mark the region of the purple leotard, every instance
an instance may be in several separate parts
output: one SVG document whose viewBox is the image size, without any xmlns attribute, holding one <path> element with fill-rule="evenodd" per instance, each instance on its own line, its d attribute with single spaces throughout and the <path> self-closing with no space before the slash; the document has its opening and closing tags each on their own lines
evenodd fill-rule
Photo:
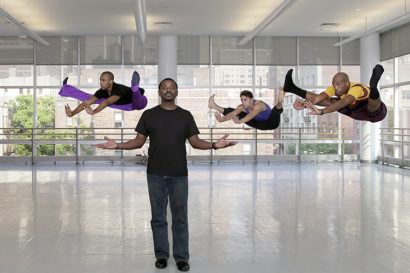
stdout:
<svg viewBox="0 0 410 273">
<path fill-rule="evenodd" d="M 268 120 L 269 116 L 270 117 L 272 109 L 271 110 L 270 106 L 265 103 L 266 102 L 260 101 L 263 102 L 265 104 L 266 108 L 267 109 L 259 113 L 253 119 L 257 121 L 263 121 Z M 249 111 L 246 107 L 246 113 L 249 114 Z M 256 101 L 254 99 L 254 106 Z"/>
</svg>

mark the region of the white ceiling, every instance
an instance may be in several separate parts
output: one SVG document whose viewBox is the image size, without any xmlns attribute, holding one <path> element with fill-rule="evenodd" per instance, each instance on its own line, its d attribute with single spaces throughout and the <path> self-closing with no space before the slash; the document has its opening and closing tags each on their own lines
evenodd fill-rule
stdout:
<svg viewBox="0 0 410 273">
<path fill-rule="evenodd" d="M 147 18 L 147 34 L 162 35 L 228 35 L 243 36 L 252 30 L 282 2 L 282 0 L 146 0 Z M 113 34 L 136 34 L 136 28 L 133 10 L 134 0 L 0 0 L 0 7 L 33 31 L 42 36 L 49 35 L 90 35 Z M 258 35 L 281 36 L 350 36 L 372 28 L 406 13 L 406 0 L 298 0 Z M 14 36 L 23 34 L 19 30 L 0 16 L 0 36 Z M 337 23 L 341 25 L 334 27 L 320 28 L 321 23 Z M 158 22 L 172 22 L 171 25 L 158 24 Z"/>
</svg>

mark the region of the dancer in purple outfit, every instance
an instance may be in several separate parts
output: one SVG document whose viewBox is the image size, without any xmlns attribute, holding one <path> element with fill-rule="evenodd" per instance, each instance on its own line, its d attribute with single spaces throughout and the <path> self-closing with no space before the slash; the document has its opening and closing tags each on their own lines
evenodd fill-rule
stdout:
<svg viewBox="0 0 410 273">
<path fill-rule="evenodd" d="M 62 96 L 74 98 L 84 101 L 75 109 L 71 110 L 67 103 L 65 107 L 66 116 L 71 117 L 84 110 L 89 114 L 93 115 L 99 112 L 108 106 L 109 107 L 125 111 L 140 110 L 144 108 L 147 104 L 147 98 L 143 95 L 145 91 L 143 88 L 139 88 L 139 82 L 140 78 L 138 73 L 134 71 L 131 83 L 131 88 L 114 82 L 114 75 L 108 71 L 104 71 L 100 77 L 100 89 L 96 91 L 94 95 L 82 91 L 72 86 L 67 84 L 68 77 L 63 82 L 63 86 L 59 93 Z M 92 109 L 91 104 L 100 104 L 94 109 Z"/>
</svg>

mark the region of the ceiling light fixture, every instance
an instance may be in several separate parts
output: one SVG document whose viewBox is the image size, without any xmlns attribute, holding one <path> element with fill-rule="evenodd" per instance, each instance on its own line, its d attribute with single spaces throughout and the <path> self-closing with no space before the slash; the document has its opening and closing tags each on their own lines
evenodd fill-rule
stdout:
<svg viewBox="0 0 410 273">
<path fill-rule="evenodd" d="M 403 15 L 384 23 L 371 29 L 361 33 L 351 36 L 348 38 L 340 42 L 334 44 L 334 46 L 341 46 L 354 40 L 367 36 L 376 32 L 379 32 L 393 28 L 403 24 L 410 20 L 410 13 L 407 13 Z"/>
<path fill-rule="evenodd" d="M 137 29 L 138 38 L 142 45 L 145 43 L 146 37 L 147 28 L 146 23 L 146 9 L 145 0 L 135 0 L 134 13 L 135 20 Z"/>
<path fill-rule="evenodd" d="M 29 29 L 13 17 L 4 10 L 1 7 L 0 9 L 0 15 L 4 17 L 7 20 L 11 22 L 15 25 L 23 32 L 32 39 L 44 46 L 48 46 L 50 44 L 42 38 L 37 34 Z"/>
<path fill-rule="evenodd" d="M 246 44 L 258 34 L 267 26 L 273 21 L 278 18 L 281 14 L 293 4 L 296 0 L 284 0 L 278 7 L 273 10 L 271 14 L 270 14 L 257 26 L 240 41 L 239 41 L 238 45 L 242 46 Z"/>
</svg>

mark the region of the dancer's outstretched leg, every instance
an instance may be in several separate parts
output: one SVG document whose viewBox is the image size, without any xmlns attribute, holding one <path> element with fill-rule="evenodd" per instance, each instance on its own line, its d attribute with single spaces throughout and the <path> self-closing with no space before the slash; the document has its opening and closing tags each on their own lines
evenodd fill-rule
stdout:
<svg viewBox="0 0 410 273">
<path fill-rule="evenodd" d="M 140 76 L 138 72 L 136 71 L 134 71 L 132 76 L 131 85 L 132 87 L 137 86 L 139 86 L 140 78 Z"/>
<path fill-rule="evenodd" d="M 369 96 L 372 99 L 376 99 L 380 97 L 379 92 L 377 88 L 378 83 L 384 71 L 384 68 L 380 65 L 379 64 L 374 67 L 370 81 L 370 86 L 371 92 Z"/>
<path fill-rule="evenodd" d="M 224 108 L 216 104 L 214 100 L 215 94 L 214 94 L 210 96 L 208 102 L 208 107 L 221 113 L 224 113 Z"/>
<path fill-rule="evenodd" d="M 297 95 L 305 99 L 307 91 L 300 88 L 295 85 L 292 79 L 292 75 L 293 69 L 290 69 L 287 73 L 285 79 L 284 86 L 283 88 L 285 92 L 289 92 Z"/>
<path fill-rule="evenodd" d="M 140 110 L 145 108 L 147 104 L 147 99 L 144 95 L 145 91 L 143 88 L 139 88 L 140 78 L 140 74 L 136 71 L 134 71 L 132 76 L 131 83 L 131 88 L 133 92 L 131 105 L 133 109 Z"/>
<path fill-rule="evenodd" d="M 275 107 L 275 108 L 280 109 L 282 109 L 282 104 L 285 96 L 285 92 L 284 92 L 283 88 L 280 88 L 278 95 L 278 101 Z"/>
<path fill-rule="evenodd" d="M 63 81 L 63 85 L 59 93 L 60 96 L 69 97 L 77 99 L 81 101 L 85 101 L 91 98 L 93 95 L 80 90 L 72 86 L 67 84 L 68 78 L 67 76 Z M 97 104 L 101 102 L 103 100 L 100 100 L 96 102 Z"/>
<path fill-rule="evenodd" d="M 140 80 L 140 76 L 138 72 L 136 71 L 134 71 L 132 76 L 131 85 L 131 90 L 132 88 L 135 93 L 137 88 L 138 89 L 139 89 L 140 94 L 143 95 L 144 95 L 145 91 L 144 89 L 139 87 Z"/>
<path fill-rule="evenodd" d="M 381 104 L 381 101 L 379 92 L 377 86 L 380 79 L 384 71 L 384 69 L 381 65 L 377 64 L 373 69 L 372 75 L 370 81 L 370 91 L 367 108 L 368 112 L 371 113 L 376 112 L 379 108 Z"/>
</svg>

